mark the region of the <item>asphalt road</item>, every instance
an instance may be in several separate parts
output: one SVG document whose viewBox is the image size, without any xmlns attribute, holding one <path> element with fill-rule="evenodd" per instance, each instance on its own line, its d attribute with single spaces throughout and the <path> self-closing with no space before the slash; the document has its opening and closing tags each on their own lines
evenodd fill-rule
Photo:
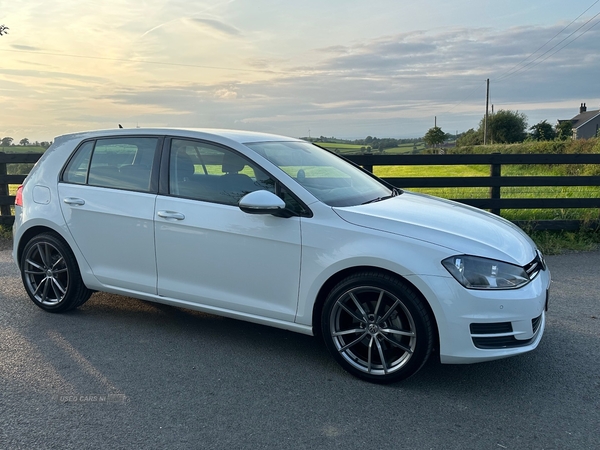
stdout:
<svg viewBox="0 0 600 450">
<path fill-rule="evenodd" d="M 340 369 L 316 339 L 276 329 L 101 293 L 95 294 L 81 309 L 58 316 L 41 311 L 27 298 L 8 250 L 0 250 L 0 449 L 48 449 L 123 448 L 166 449 L 193 448 L 212 449 L 600 449 L 600 252 L 547 257 L 554 278 L 545 337 L 536 351 L 510 359 L 468 366 L 447 366 L 431 360 L 415 377 L 393 386 L 378 386 L 357 380 Z"/>
</svg>

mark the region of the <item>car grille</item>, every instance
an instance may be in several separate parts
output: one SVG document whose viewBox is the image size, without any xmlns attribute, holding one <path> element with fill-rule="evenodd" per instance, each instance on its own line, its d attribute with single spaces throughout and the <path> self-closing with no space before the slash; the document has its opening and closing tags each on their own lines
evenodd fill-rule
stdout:
<svg viewBox="0 0 600 450">
<path fill-rule="evenodd" d="M 540 328 L 542 315 L 532 319 L 533 336 L 529 339 L 525 340 L 516 340 L 511 322 L 487 323 L 474 323 L 470 324 L 470 330 L 473 342 L 476 347 L 482 349 L 491 349 L 516 348 L 530 345 L 536 338 Z"/>
<path fill-rule="evenodd" d="M 498 323 L 471 323 L 470 328 L 471 334 L 487 334 L 510 333 L 513 331 L 511 322 L 502 322 Z"/>
<path fill-rule="evenodd" d="M 529 264 L 523 267 L 530 279 L 534 278 L 538 275 L 541 270 L 545 270 L 546 268 L 545 262 L 543 256 L 538 250 L 536 256 Z"/>
</svg>

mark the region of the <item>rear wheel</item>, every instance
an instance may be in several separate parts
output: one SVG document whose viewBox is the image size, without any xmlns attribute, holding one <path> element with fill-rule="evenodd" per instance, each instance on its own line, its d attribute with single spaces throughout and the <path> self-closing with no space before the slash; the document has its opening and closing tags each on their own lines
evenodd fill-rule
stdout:
<svg viewBox="0 0 600 450">
<path fill-rule="evenodd" d="M 361 272 L 346 278 L 333 288 L 325 301 L 322 319 L 322 331 L 325 342 L 331 354 L 345 370 L 358 377 L 372 382 L 385 383 L 395 382 L 413 375 L 421 368 L 431 353 L 433 344 L 433 333 L 431 319 L 422 299 L 417 295 L 413 289 L 401 281 L 389 275 L 377 272 Z"/>
<path fill-rule="evenodd" d="M 78 307 L 87 301 L 92 292 L 83 284 L 76 260 L 68 245 L 55 235 L 51 233 L 43 233 L 32 238 L 27 244 L 24 249 L 20 264 L 23 283 L 28 295 L 37 306 L 49 312 L 63 312 Z"/>
</svg>

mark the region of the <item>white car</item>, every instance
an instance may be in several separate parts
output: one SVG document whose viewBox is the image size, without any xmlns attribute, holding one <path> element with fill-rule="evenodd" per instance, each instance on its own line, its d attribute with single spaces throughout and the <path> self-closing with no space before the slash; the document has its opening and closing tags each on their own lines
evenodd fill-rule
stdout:
<svg viewBox="0 0 600 450">
<path fill-rule="evenodd" d="M 434 351 L 444 363 L 473 363 L 516 355 L 536 349 L 544 332 L 550 274 L 539 251 L 527 235 L 511 223 L 484 211 L 434 197 L 399 190 L 336 155 L 307 142 L 293 138 L 243 131 L 187 129 L 116 129 L 64 135 L 54 141 L 17 192 L 13 256 L 21 272 L 26 291 L 35 304 L 48 312 L 63 312 L 82 305 L 94 291 L 103 291 L 239 319 L 322 337 L 333 357 L 350 373 L 373 382 L 394 382 L 416 373 Z"/>
</svg>

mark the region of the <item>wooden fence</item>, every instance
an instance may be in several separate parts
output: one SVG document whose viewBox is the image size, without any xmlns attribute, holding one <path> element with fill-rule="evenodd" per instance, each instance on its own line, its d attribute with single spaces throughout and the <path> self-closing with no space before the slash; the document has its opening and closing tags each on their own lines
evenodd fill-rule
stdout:
<svg viewBox="0 0 600 450">
<path fill-rule="evenodd" d="M 346 158 L 372 172 L 374 166 L 399 166 L 416 165 L 422 166 L 451 165 L 488 165 L 490 169 L 490 177 L 424 177 L 384 178 L 390 183 L 401 188 L 435 188 L 480 187 L 489 188 L 489 194 L 486 198 L 452 199 L 454 200 L 499 214 L 502 209 L 527 209 L 600 208 L 600 198 L 501 198 L 501 187 L 568 186 L 600 186 L 600 176 L 502 176 L 502 165 L 523 165 L 600 164 L 600 154 L 486 154 L 464 155 L 372 155 L 348 155 Z M 41 154 L 8 154 L 0 152 L 0 224 L 10 225 L 14 221 L 10 205 L 14 204 L 14 196 L 9 195 L 8 184 L 21 184 L 26 175 L 7 175 L 7 164 L 34 163 L 40 158 Z M 516 222 L 521 226 L 539 229 L 563 229 L 572 230 L 580 228 L 583 222 L 576 220 L 545 220 L 533 222 Z M 597 227 L 599 223 L 587 223 Z"/>
<path fill-rule="evenodd" d="M 14 221 L 11 211 L 11 207 L 14 203 L 15 197 L 9 195 L 8 184 L 21 184 L 27 175 L 7 175 L 7 164 L 35 163 L 43 155 L 38 153 L 8 153 L 0 152 L 0 224 L 7 225 L 11 225 Z"/>
</svg>

